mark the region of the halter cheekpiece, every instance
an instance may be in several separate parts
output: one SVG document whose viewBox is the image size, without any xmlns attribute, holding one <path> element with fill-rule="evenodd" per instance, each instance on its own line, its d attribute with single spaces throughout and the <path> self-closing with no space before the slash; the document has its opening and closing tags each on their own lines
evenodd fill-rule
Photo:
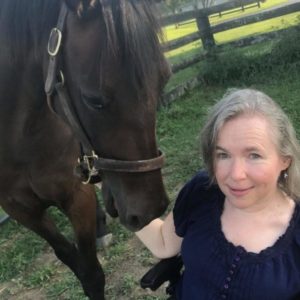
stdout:
<svg viewBox="0 0 300 300">
<path fill-rule="evenodd" d="M 56 27 L 51 30 L 48 41 L 48 47 L 49 61 L 45 86 L 45 91 L 47 95 L 47 99 L 48 105 L 51 111 L 55 112 L 52 106 L 51 97 L 55 92 L 59 99 L 64 115 L 80 143 L 81 153 L 80 157 L 78 159 L 78 163 L 75 169 L 76 174 L 81 178 L 84 184 L 94 183 L 101 181 L 100 171 L 123 172 L 133 173 L 148 172 L 162 168 L 165 158 L 164 154 L 160 151 L 158 157 L 143 160 L 127 161 L 104 158 L 97 155 L 87 134 L 78 117 L 76 110 L 72 104 L 66 85 L 64 76 L 60 66 L 62 59 L 61 51 L 63 38 L 63 34 L 66 17 L 68 13 L 68 9 L 63 0 L 61 7 Z"/>
</svg>

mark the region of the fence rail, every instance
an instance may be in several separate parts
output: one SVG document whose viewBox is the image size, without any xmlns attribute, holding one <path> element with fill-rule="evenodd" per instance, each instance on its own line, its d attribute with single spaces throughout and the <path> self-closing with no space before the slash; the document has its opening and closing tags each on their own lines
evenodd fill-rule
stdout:
<svg viewBox="0 0 300 300">
<path fill-rule="evenodd" d="M 263 11 L 256 13 L 256 14 L 243 17 L 228 21 L 223 22 L 213 26 L 211 26 L 211 32 L 216 33 L 224 31 L 242 26 L 247 25 L 266 20 L 278 17 L 289 14 L 295 12 L 300 11 L 300 2 L 295 2 L 297 3 L 292 3 L 285 6 L 276 8 L 277 9 Z"/>
<path fill-rule="evenodd" d="M 163 18 L 162 24 L 167 25 L 173 24 L 177 22 L 186 22 L 192 19 L 196 20 L 198 31 L 180 38 L 168 42 L 163 44 L 164 51 L 168 51 L 173 50 L 198 40 L 202 41 L 203 48 L 208 52 L 213 48 L 221 51 L 226 46 L 241 47 L 257 43 L 276 37 L 285 30 L 281 30 L 245 38 L 220 45 L 216 45 L 214 38 L 214 34 L 243 26 L 293 13 L 300 11 L 300 0 L 280 6 L 264 10 L 242 17 L 222 22 L 215 25 L 210 25 L 209 16 L 214 14 L 233 9 L 243 6 L 256 4 L 259 5 L 261 1 L 245 0 L 236 0 L 204 9 L 191 11 Z M 163 98 L 162 104 L 167 104 L 183 94 L 188 90 L 196 86 L 202 79 L 195 77 L 166 93 Z M 206 59 L 206 55 L 202 51 L 192 57 L 185 59 L 178 63 L 172 65 L 172 70 L 174 74 L 202 60 Z"/>
<path fill-rule="evenodd" d="M 212 7 L 199 10 L 193 10 L 185 12 L 178 14 L 168 16 L 163 18 L 161 24 L 162 22 L 162 26 L 166 26 L 171 25 L 177 23 L 183 22 L 188 20 L 197 18 L 197 13 L 200 11 L 204 12 L 207 15 L 211 15 L 233 9 L 249 5 L 250 4 L 256 3 L 260 3 L 262 1 L 260 0 L 233 0 L 235 1 L 228 2 L 213 6 Z"/>
</svg>

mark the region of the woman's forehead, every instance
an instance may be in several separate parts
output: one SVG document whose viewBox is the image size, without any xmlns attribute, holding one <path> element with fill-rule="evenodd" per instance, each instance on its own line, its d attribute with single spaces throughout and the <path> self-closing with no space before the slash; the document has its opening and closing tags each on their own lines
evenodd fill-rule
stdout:
<svg viewBox="0 0 300 300">
<path fill-rule="evenodd" d="M 243 115 L 227 121 L 220 129 L 218 133 L 217 140 L 217 145 L 220 146 L 228 144 L 239 144 L 243 142 L 246 147 L 255 147 L 255 145 L 273 144 L 275 147 L 274 133 L 273 135 L 274 129 L 266 118 L 259 115 Z"/>
</svg>

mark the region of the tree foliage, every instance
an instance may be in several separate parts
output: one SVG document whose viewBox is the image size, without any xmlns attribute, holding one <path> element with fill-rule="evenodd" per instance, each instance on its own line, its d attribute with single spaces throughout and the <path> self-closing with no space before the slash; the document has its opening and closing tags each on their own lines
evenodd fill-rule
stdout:
<svg viewBox="0 0 300 300">
<path fill-rule="evenodd" d="M 169 10 L 171 10 L 174 14 L 178 11 L 179 11 L 180 8 L 182 3 L 187 2 L 183 0 L 166 0 L 165 3 Z"/>
<path fill-rule="evenodd" d="M 206 8 L 212 6 L 214 4 L 215 0 L 200 0 L 201 3 L 203 8 Z"/>
</svg>

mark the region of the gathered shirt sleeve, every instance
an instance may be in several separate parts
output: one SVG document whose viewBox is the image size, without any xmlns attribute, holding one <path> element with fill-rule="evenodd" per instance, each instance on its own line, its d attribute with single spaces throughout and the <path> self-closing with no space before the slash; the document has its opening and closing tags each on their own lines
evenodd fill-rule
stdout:
<svg viewBox="0 0 300 300">
<path fill-rule="evenodd" d="M 210 184 L 210 180 L 207 171 L 200 171 L 188 182 L 187 182 L 180 192 L 176 200 L 175 205 L 173 210 L 175 229 L 177 236 L 184 237 L 188 227 L 190 223 L 194 219 L 195 215 L 199 210 L 199 206 L 204 202 L 210 197 L 210 190 L 214 187 Z"/>
</svg>

